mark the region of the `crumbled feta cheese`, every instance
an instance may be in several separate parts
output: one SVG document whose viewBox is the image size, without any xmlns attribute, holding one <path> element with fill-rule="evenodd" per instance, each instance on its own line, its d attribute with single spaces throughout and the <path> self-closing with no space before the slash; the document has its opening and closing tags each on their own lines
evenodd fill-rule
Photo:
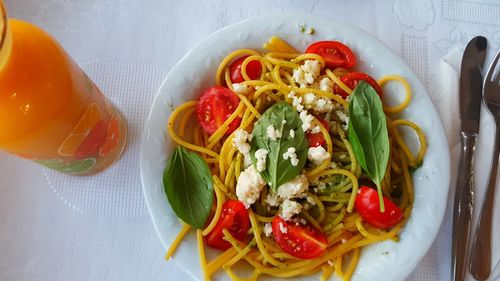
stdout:
<svg viewBox="0 0 500 281">
<path fill-rule="evenodd" d="M 279 130 L 275 129 L 273 125 L 269 125 L 267 128 L 267 134 L 268 138 L 274 141 L 275 141 L 280 138 L 281 138 L 282 134 Z"/>
<path fill-rule="evenodd" d="M 265 223 L 264 228 L 264 233 L 266 237 L 271 237 L 272 233 L 272 227 L 271 223 Z"/>
<path fill-rule="evenodd" d="M 333 85 L 334 87 L 333 81 L 326 77 L 322 79 L 319 84 L 320 86 L 320 90 L 322 91 L 329 92 L 333 92 Z"/>
<path fill-rule="evenodd" d="M 316 201 L 311 196 L 307 196 L 309 197 L 306 197 L 307 202 L 313 206 L 317 205 L 316 204 Z"/>
<path fill-rule="evenodd" d="M 252 165 L 239 174 L 238 180 L 236 187 L 236 194 L 239 200 L 248 208 L 259 198 L 261 190 L 266 184 L 259 172 Z"/>
<path fill-rule="evenodd" d="M 290 138 L 292 138 L 292 140 L 295 136 L 295 132 L 292 128 L 289 132 Z"/>
<path fill-rule="evenodd" d="M 319 61 L 315 60 L 306 60 L 303 65 L 300 66 L 300 67 L 293 70 L 293 76 L 292 76 L 295 82 L 299 84 L 301 88 L 303 88 L 308 87 L 306 86 L 312 84 L 316 81 L 315 80 L 319 75 L 321 71 L 321 67 Z"/>
<path fill-rule="evenodd" d="M 344 154 L 342 154 L 338 157 L 341 159 L 345 159 L 346 155 Z"/>
<path fill-rule="evenodd" d="M 294 96 L 295 98 L 295 92 L 294 91 L 290 91 L 288 95 L 287 96 L 288 98 L 293 99 Z"/>
<path fill-rule="evenodd" d="M 302 128 L 304 132 L 308 131 L 311 127 L 311 123 L 314 119 L 314 117 L 306 111 L 305 110 L 300 112 L 299 116 L 303 124 L 302 123 Z"/>
<path fill-rule="evenodd" d="M 302 209 L 302 205 L 301 204 L 294 201 L 292 201 L 288 199 L 285 199 L 281 207 L 282 208 L 281 213 L 281 217 L 285 220 L 291 220 L 291 219 L 295 214 L 299 214 L 300 213 Z"/>
<path fill-rule="evenodd" d="M 302 104 L 302 97 L 297 97 L 295 96 L 293 97 L 292 106 L 296 107 L 297 111 L 301 111 L 305 108 L 304 107 Z"/>
<path fill-rule="evenodd" d="M 342 128 L 345 130 L 347 130 L 349 121 L 349 117 L 345 112 L 341 110 L 337 110 L 336 113 L 338 117 L 339 117 L 343 124 L 342 123 Z"/>
<path fill-rule="evenodd" d="M 250 93 L 251 89 L 249 86 L 242 83 L 233 83 L 232 86 L 235 93 L 245 95 L 249 93 Z"/>
<path fill-rule="evenodd" d="M 304 72 L 300 67 L 293 70 L 293 76 L 292 76 L 294 81 L 299 84 L 301 88 L 303 88 L 307 87 L 307 83 Z"/>
<path fill-rule="evenodd" d="M 269 206 L 275 207 L 279 206 L 280 202 L 280 198 L 279 198 L 277 193 L 269 193 L 266 198 L 265 201 Z"/>
<path fill-rule="evenodd" d="M 306 107 L 311 108 L 314 104 L 316 100 L 316 95 L 313 93 L 307 93 L 303 95 L 303 101 L 306 106 Z"/>
<path fill-rule="evenodd" d="M 308 159 L 314 163 L 315 165 L 319 165 L 325 160 L 329 158 L 330 158 L 330 154 L 321 146 L 316 146 L 318 147 L 310 147 L 308 150 Z"/>
<path fill-rule="evenodd" d="M 283 224 L 281 221 L 279 224 L 280 231 L 285 234 L 287 233 L 287 229 Z"/>
<path fill-rule="evenodd" d="M 290 163 L 291 161 L 292 166 L 297 166 L 299 162 L 299 160 L 295 152 L 297 150 L 293 147 L 289 147 L 287 151 L 288 152 L 283 153 L 283 159 L 286 160 L 290 158 Z"/>
<path fill-rule="evenodd" d="M 317 60 L 306 60 L 303 65 L 299 67 L 304 71 L 305 77 L 308 83 L 310 84 L 314 83 L 315 78 L 319 75 L 321 71 L 321 67 L 319 61 Z"/>
<path fill-rule="evenodd" d="M 329 168 L 336 169 L 337 168 L 337 164 L 335 162 L 331 162 L 329 166 L 331 167 Z"/>
<path fill-rule="evenodd" d="M 312 134 L 316 134 L 321 132 L 321 128 L 319 126 L 315 126 L 311 131 Z"/>
<path fill-rule="evenodd" d="M 246 131 L 241 129 L 237 130 L 236 130 L 234 135 L 233 142 L 233 147 L 237 148 L 239 152 L 243 154 L 247 154 L 250 150 L 250 146 L 247 142 L 247 141 L 251 141 L 252 137 L 252 134 L 250 134 Z"/>
<path fill-rule="evenodd" d="M 282 120 L 282 123 L 283 125 L 287 123 L 287 121 L 286 120 Z"/>
<path fill-rule="evenodd" d="M 266 161 L 267 155 L 269 152 L 268 150 L 261 148 L 262 149 L 258 149 L 255 153 L 255 157 L 257 161 L 256 164 L 256 168 L 258 172 L 263 172 L 266 168 Z"/>
<path fill-rule="evenodd" d="M 326 184 L 324 182 L 320 182 L 319 184 L 318 182 L 318 190 L 321 191 L 325 190 L 326 188 Z"/>
<path fill-rule="evenodd" d="M 245 153 L 247 154 L 243 154 L 244 158 L 243 161 L 244 159 L 243 163 L 244 161 L 244 167 L 245 169 L 249 167 L 249 166 L 253 164 L 252 157 L 251 159 L 250 153 Z"/>
<path fill-rule="evenodd" d="M 314 106 L 314 110 L 319 113 L 326 113 L 331 111 L 332 109 L 333 111 L 333 104 L 331 100 L 320 98 L 321 99 L 317 99 Z"/>
<path fill-rule="evenodd" d="M 308 189 L 309 185 L 309 183 L 306 176 L 304 175 L 299 175 L 292 180 L 279 186 L 278 190 L 277 191 L 278 196 L 285 199 L 289 199 L 299 197 L 304 197 L 305 193 Z"/>
</svg>

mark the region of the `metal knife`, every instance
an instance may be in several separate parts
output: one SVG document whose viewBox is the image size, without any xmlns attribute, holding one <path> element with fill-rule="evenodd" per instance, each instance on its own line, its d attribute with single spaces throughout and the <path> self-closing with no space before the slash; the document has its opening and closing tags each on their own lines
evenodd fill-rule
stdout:
<svg viewBox="0 0 500 281">
<path fill-rule="evenodd" d="M 471 221 L 473 209 L 473 194 L 474 190 L 473 173 L 473 159 L 476 141 L 479 131 L 479 126 L 483 84 L 482 71 L 486 54 L 487 40 L 483 37 L 479 36 L 472 39 L 468 44 L 465 49 L 461 64 L 459 91 L 460 105 L 461 131 L 461 140 L 462 148 L 459 166 L 455 198 L 453 221 L 452 264 L 451 281 L 463 281 L 466 276 L 466 271 L 467 253 L 469 241 Z"/>
</svg>

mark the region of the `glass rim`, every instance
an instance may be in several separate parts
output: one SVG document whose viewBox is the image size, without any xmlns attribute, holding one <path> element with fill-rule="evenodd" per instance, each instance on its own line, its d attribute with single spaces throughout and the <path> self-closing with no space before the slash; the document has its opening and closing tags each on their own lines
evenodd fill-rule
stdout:
<svg viewBox="0 0 500 281">
<path fill-rule="evenodd" d="M 0 0 L 0 23 L 2 28 L 0 36 L 0 50 L 1 50 L 6 40 L 7 34 L 7 27 L 8 23 L 7 18 L 7 14 L 5 9 L 4 4 L 2 0 Z"/>
</svg>

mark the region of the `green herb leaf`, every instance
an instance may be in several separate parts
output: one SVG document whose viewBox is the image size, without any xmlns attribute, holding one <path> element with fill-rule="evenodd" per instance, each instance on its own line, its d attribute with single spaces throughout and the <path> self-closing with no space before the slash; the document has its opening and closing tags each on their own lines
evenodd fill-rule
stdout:
<svg viewBox="0 0 500 281">
<path fill-rule="evenodd" d="M 266 169 L 261 174 L 264 179 L 270 186 L 272 191 L 275 192 L 279 186 L 291 180 L 297 176 L 303 168 L 307 158 L 308 142 L 302 127 L 302 122 L 298 114 L 292 106 L 283 102 L 274 105 L 269 108 L 255 124 L 252 134 L 253 138 L 251 142 L 251 148 L 250 155 L 255 166 L 257 161 L 255 157 L 255 152 L 259 149 L 266 149 L 268 153 L 266 160 Z M 298 159 L 298 163 L 295 167 L 291 163 L 290 158 L 284 160 L 283 155 L 291 147 L 295 148 L 295 153 Z M 271 140 L 267 134 L 267 128 L 271 125 L 283 135 L 275 140 Z M 294 137 L 290 137 L 290 130 L 294 130 Z"/>
<path fill-rule="evenodd" d="M 198 154 L 188 151 L 182 147 L 177 147 L 173 152 L 170 157 L 164 172 L 163 181 L 166 194 L 173 210 L 180 219 L 198 229 L 203 228 L 210 212 L 213 201 L 213 180 L 209 168 L 205 162 Z"/>
<path fill-rule="evenodd" d="M 361 81 L 354 90 L 351 95 L 349 103 L 349 110 L 350 118 L 348 128 L 348 136 L 357 160 L 363 169 L 377 186 L 381 211 L 383 212 L 385 208 L 383 203 L 381 187 L 381 182 L 385 174 L 388 162 L 390 151 L 388 134 L 385 115 L 383 111 L 382 102 L 374 89 L 367 82 Z"/>
</svg>

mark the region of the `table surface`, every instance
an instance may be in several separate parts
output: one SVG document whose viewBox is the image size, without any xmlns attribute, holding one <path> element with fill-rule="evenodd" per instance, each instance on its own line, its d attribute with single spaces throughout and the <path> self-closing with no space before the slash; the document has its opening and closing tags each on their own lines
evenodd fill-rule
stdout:
<svg viewBox="0 0 500 281">
<path fill-rule="evenodd" d="M 436 73 L 438 64 L 452 48 L 462 49 L 472 35 L 488 36 L 492 50 L 500 48 L 500 2 L 496 0 L 390 0 L 386 1 L 364 0 L 340 1 L 299 0 L 195 1 L 151 0 L 147 1 L 125 0 L 4 0 L 10 16 L 33 22 L 51 33 L 89 74 L 107 95 L 119 91 L 136 94 L 143 111 L 135 112 L 139 121 L 144 120 L 155 93 L 165 75 L 197 42 L 224 26 L 260 14 L 289 12 L 310 13 L 353 24 L 375 35 L 405 60 L 427 87 L 435 104 L 440 108 L 442 83 Z M 52 175 L 35 164 L 0 153 L 0 259 L 0 280 L 193 280 L 173 263 L 163 261 L 164 250 L 156 234 L 141 194 L 138 166 L 129 167 L 133 179 L 127 187 L 127 197 L 111 199 L 118 207 L 114 209 L 102 207 L 102 201 L 72 202 L 78 198 L 66 196 L 52 179 Z M 408 280 L 449 280 L 451 214 L 448 208 L 444 223 L 432 248 Z M 479 148 L 480 164 L 488 167 L 492 139 L 483 136 L 480 142 L 485 148 Z M 140 124 L 132 128 L 132 143 L 137 144 L 141 132 Z M 479 171 L 478 184 L 484 184 L 488 168 Z M 132 160 L 138 156 L 134 145 L 125 154 Z M 458 135 L 448 141 L 456 156 Z M 115 76 L 124 74 L 133 77 L 127 81 L 120 80 Z M 120 106 L 120 94 L 109 97 Z M 117 89 L 119 82 L 128 87 Z"/>
</svg>

